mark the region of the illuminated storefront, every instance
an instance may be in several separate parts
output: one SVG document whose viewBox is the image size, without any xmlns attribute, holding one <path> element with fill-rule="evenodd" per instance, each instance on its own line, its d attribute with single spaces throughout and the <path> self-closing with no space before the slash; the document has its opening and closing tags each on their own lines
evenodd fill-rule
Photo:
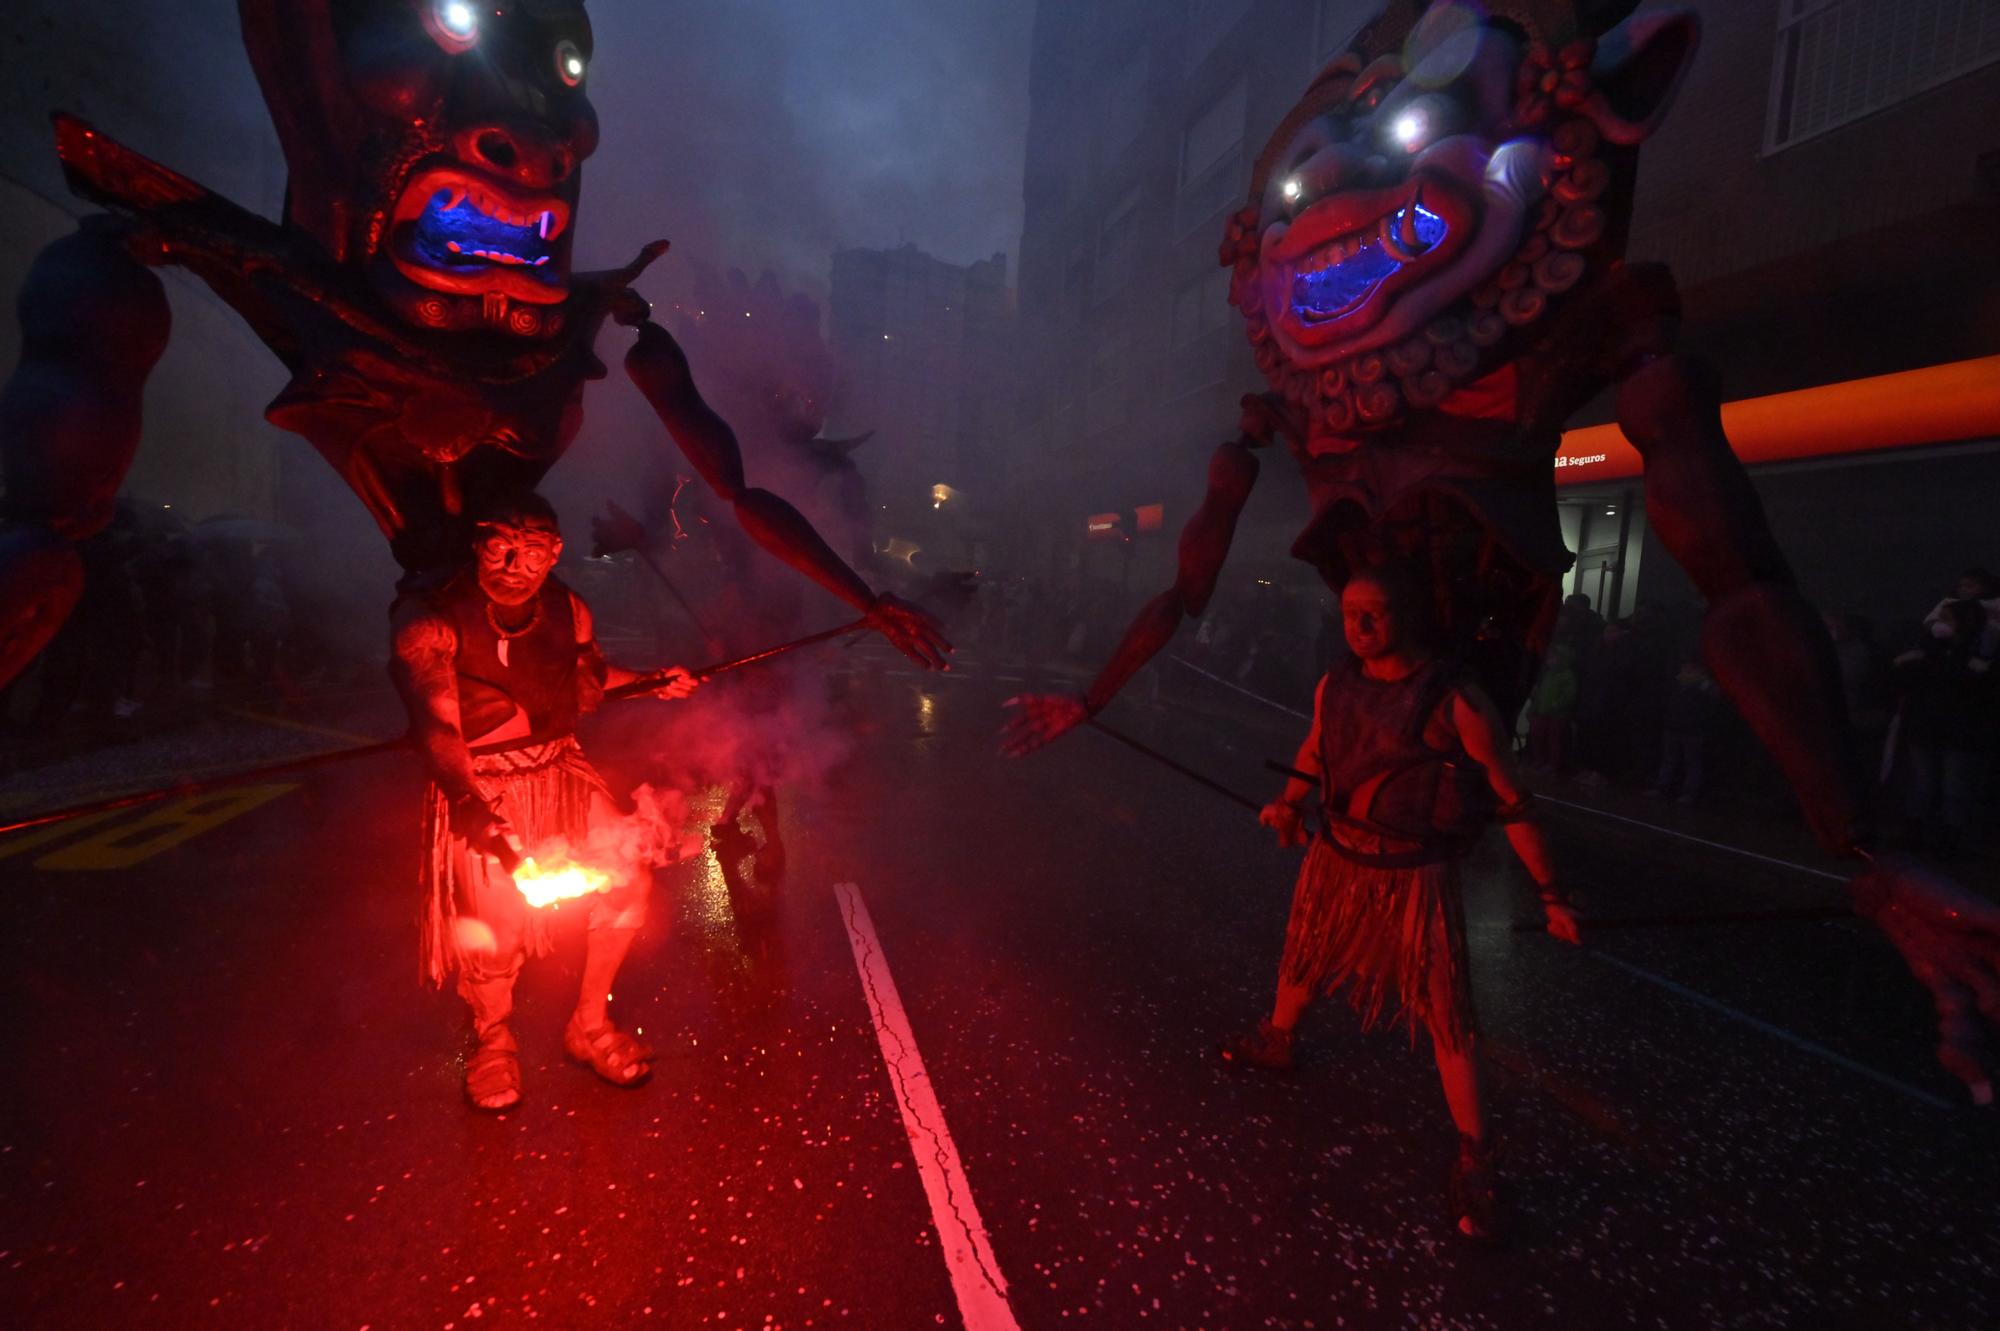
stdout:
<svg viewBox="0 0 2000 1331">
<path fill-rule="evenodd" d="M 1991 356 L 1727 403 L 1722 410 L 1724 429 L 1752 476 L 1805 589 L 1823 608 L 1888 616 L 1900 605 L 1914 604 L 1965 565 L 2000 561 L 2000 360 Z M 1614 423 L 1565 432 L 1555 465 L 1565 543 L 1579 556 L 1564 590 L 1584 593 L 1605 615 L 1629 615 L 1641 598 L 1668 602 L 1692 599 L 1692 590 L 1645 528 L 1641 459 Z"/>
</svg>

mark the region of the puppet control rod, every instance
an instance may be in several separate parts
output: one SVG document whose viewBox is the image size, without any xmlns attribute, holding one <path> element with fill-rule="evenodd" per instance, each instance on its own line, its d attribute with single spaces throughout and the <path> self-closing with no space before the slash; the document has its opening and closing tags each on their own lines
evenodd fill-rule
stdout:
<svg viewBox="0 0 2000 1331">
<path fill-rule="evenodd" d="M 404 749 L 409 737 L 400 736 L 388 740 L 269 764 L 202 781 L 184 781 L 95 802 L 53 810 L 1 825 L 0 836 L 169 798 L 198 795 L 217 788 L 277 775 L 286 775 Z M 702 681 L 866 628 L 866 619 L 857 621 L 691 671 L 694 678 Z M 667 677 L 666 671 L 655 671 L 605 692 L 607 702 L 641 697 L 659 687 Z"/>
<path fill-rule="evenodd" d="M 1737 911 L 1645 914 L 1580 918 L 1579 923 L 1593 930 L 1629 928 L 1679 927 L 1737 924 L 1819 922 L 1854 917 L 1851 908 L 1844 906 L 1820 906 Z M 1266 769 L 1315 786 L 1319 778 L 1274 760 L 1265 760 Z M 1537 921 L 1521 921 L 1510 926 L 1514 932 L 1539 933 L 1546 927 Z"/>
<path fill-rule="evenodd" d="M 1678 927 L 1830 921 L 1854 916 L 1852 910 L 1844 905 L 1756 910 L 1617 916 L 1580 918 L 1579 923 L 1592 930 L 1629 928 Z M 1088 724 L 1097 731 L 1213 791 L 1241 807 L 1255 811 L 1262 809 L 1256 801 L 1093 718 Z M 1273 772 L 1317 787 L 1319 778 L 1276 760 L 1266 760 L 1264 766 Z M 1546 927 L 1540 922 L 1518 922 L 1511 927 L 1516 932 L 1540 932 Z"/>
</svg>

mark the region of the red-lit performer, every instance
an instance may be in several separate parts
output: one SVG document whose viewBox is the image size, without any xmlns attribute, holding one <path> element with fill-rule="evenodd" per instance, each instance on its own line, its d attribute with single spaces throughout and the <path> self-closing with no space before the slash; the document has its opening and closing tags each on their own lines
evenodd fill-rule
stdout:
<svg viewBox="0 0 2000 1331">
<path fill-rule="evenodd" d="M 1332 670 L 1318 685 L 1313 725 L 1295 760 L 1296 770 L 1316 779 L 1324 827 L 1314 836 L 1295 888 L 1272 1015 L 1220 1051 L 1226 1063 L 1289 1069 L 1295 1024 L 1314 998 L 1343 989 L 1368 1026 L 1390 1011 L 1413 1032 L 1420 1021 L 1428 1031 L 1459 1144 L 1450 1183 L 1451 1218 L 1462 1235 L 1483 1240 L 1497 1237 L 1491 1146 L 1483 1103 L 1457 865 L 1490 819 L 1497 819 L 1537 887 L 1551 935 L 1575 943 L 1579 932 L 1541 833 L 1527 817 L 1531 798 L 1514 769 L 1506 724 L 1470 673 L 1432 654 L 1421 633 L 1422 596 L 1411 579 L 1389 566 L 1354 575 L 1341 594 L 1343 627 L 1354 658 Z M 1296 776 L 1259 816 L 1287 846 L 1305 843 L 1301 808 L 1316 786 Z"/>
<path fill-rule="evenodd" d="M 456 967 L 459 991 L 471 1009 L 476 1045 L 466 1067 L 465 1093 L 476 1108 L 498 1113 L 522 1100 L 517 1044 L 508 1024 L 515 980 L 526 955 L 548 949 L 546 915 L 529 907 L 502 860 L 560 838 L 573 845 L 617 816 L 611 795 L 573 737 L 577 720 L 611 688 L 638 677 L 604 661 L 584 601 L 550 575 L 564 543 L 548 502 L 531 493 L 488 507 L 475 527 L 475 565 L 432 594 L 404 598 L 395 609 L 392 671 L 432 778 L 427 795 L 423 962 L 434 984 Z M 564 1050 L 616 1086 L 636 1086 L 648 1078 L 651 1051 L 612 1024 L 607 1009 L 613 981 L 646 915 L 649 876 L 640 871 L 597 897 L 591 907 L 579 1001 L 564 1033 Z M 666 672 L 659 696 L 685 698 L 698 684 L 685 669 Z"/>
</svg>

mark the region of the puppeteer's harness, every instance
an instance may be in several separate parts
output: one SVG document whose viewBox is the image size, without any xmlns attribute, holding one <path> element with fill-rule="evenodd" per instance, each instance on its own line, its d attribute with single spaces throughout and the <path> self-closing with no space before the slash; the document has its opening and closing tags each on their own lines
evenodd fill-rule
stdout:
<svg viewBox="0 0 2000 1331">
<path fill-rule="evenodd" d="M 1330 675 L 1322 701 L 1321 760 L 1325 838 L 1330 848 L 1352 862 L 1374 868 L 1408 868 L 1460 858 L 1470 850 L 1488 823 L 1519 821 L 1528 817 L 1530 797 L 1501 807 L 1483 768 L 1458 745 L 1436 748 L 1424 738 L 1432 716 L 1466 680 L 1464 672 L 1436 661 L 1420 667 L 1420 677 L 1380 687 L 1365 679 L 1355 661 L 1344 674 Z M 1335 834 L 1340 828 L 1359 835 L 1377 849 L 1354 847 Z M 1404 711 L 1399 722 L 1391 715 L 1398 707 Z"/>
</svg>

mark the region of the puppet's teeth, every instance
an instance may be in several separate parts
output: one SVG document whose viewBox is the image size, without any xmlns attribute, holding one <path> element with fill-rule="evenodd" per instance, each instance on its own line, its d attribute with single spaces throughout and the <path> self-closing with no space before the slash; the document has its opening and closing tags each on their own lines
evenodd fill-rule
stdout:
<svg viewBox="0 0 2000 1331">
<path fill-rule="evenodd" d="M 540 237 L 545 241 L 549 239 L 552 219 L 551 211 L 543 210 L 539 215 L 538 230 Z"/>
<path fill-rule="evenodd" d="M 1422 243 L 1416 227 L 1416 213 L 1414 207 L 1406 207 L 1399 215 L 1399 224 L 1397 230 L 1397 237 L 1405 248 L 1412 251 L 1418 251 Z"/>
</svg>

